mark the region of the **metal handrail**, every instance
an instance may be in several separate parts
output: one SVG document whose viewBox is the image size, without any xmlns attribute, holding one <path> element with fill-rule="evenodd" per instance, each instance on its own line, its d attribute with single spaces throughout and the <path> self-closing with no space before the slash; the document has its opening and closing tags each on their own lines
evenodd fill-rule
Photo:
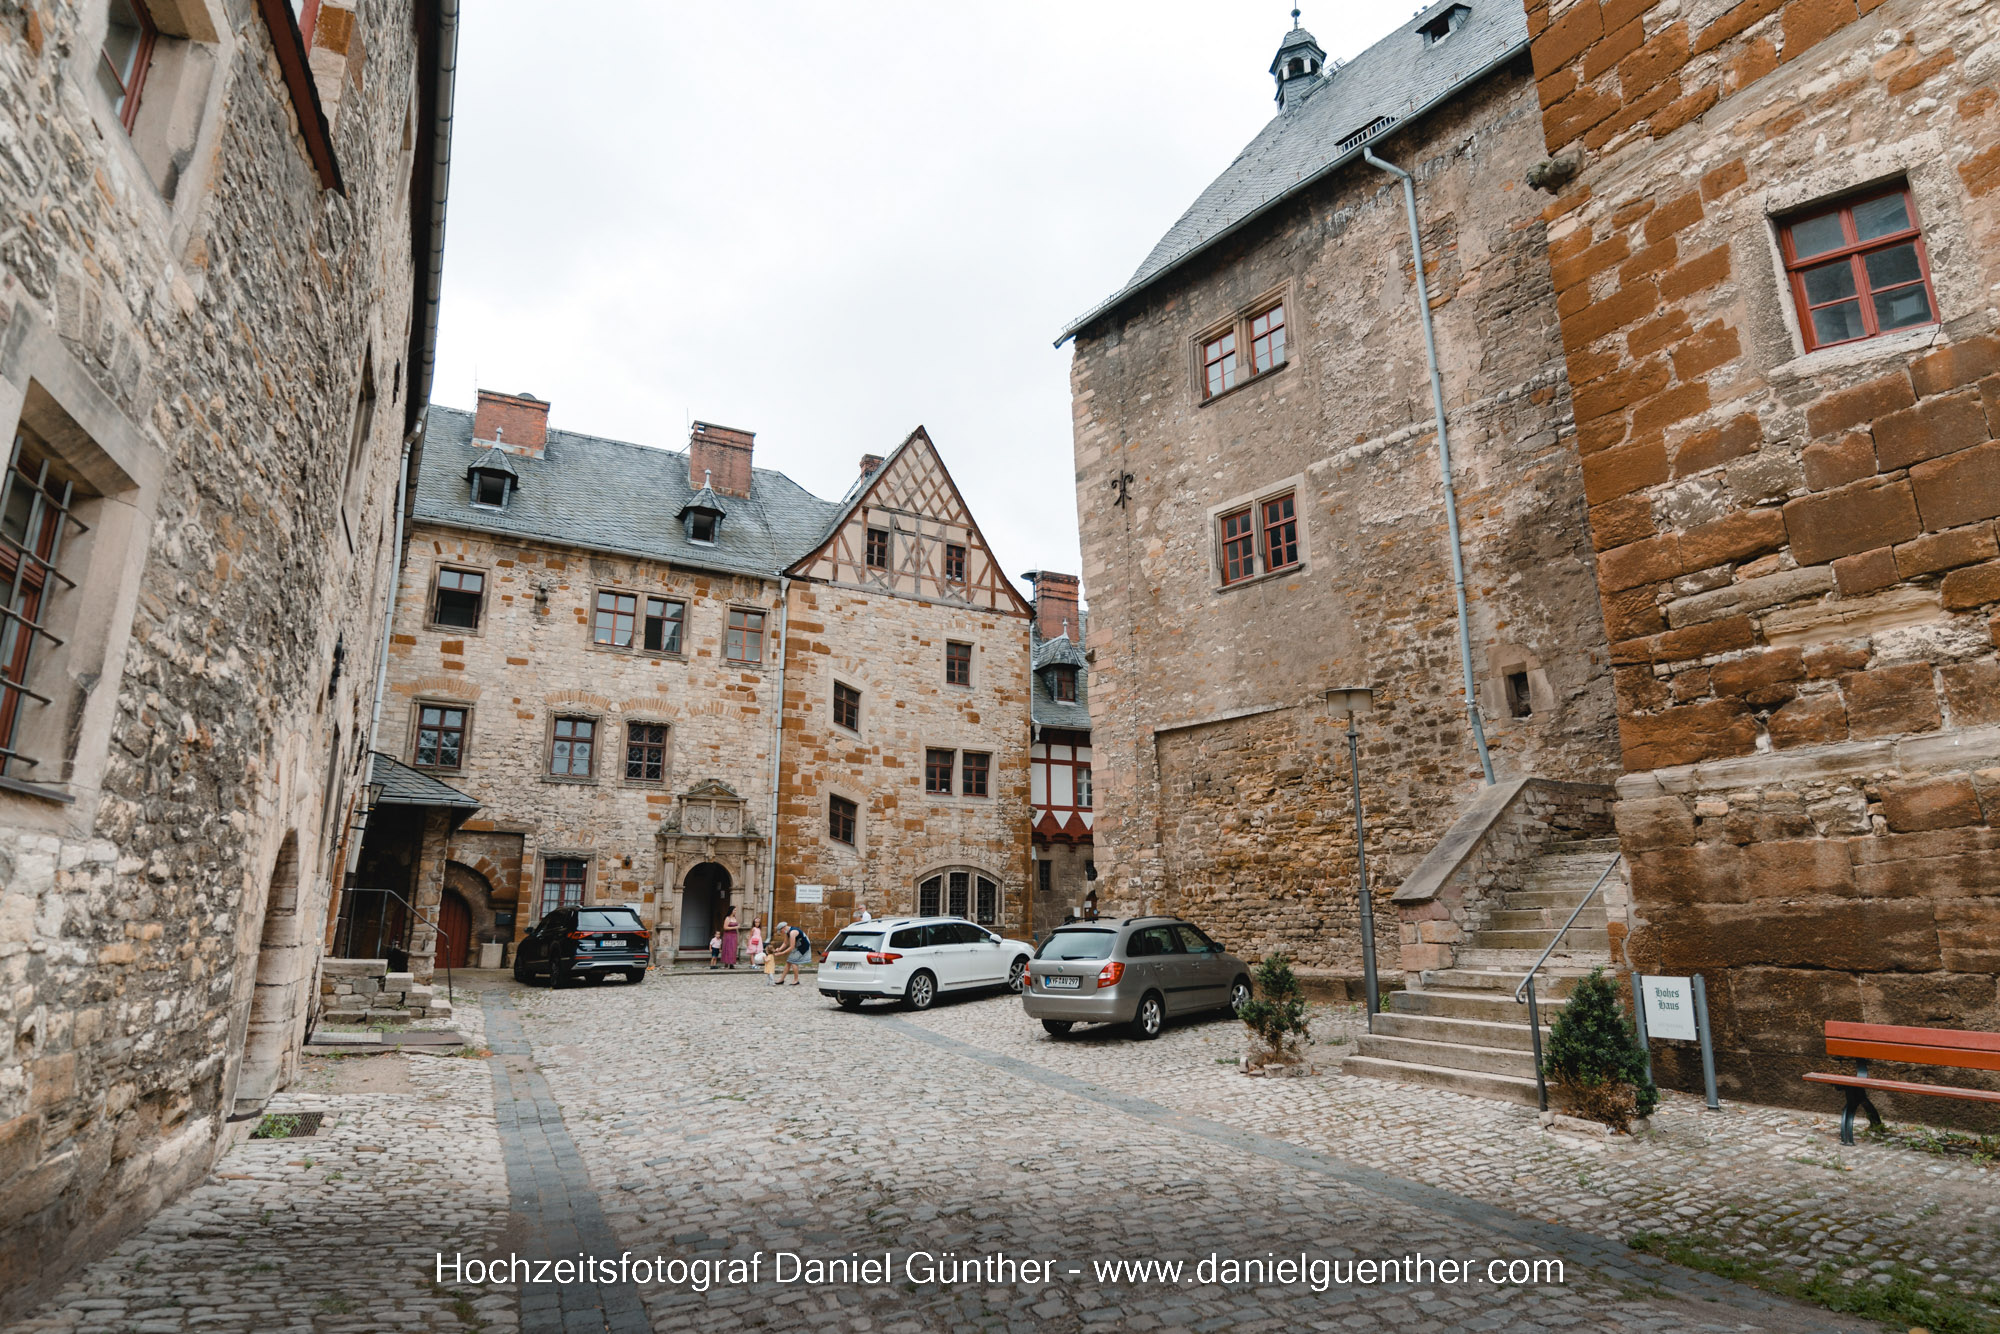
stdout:
<svg viewBox="0 0 2000 1334">
<path fill-rule="evenodd" d="M 1543 1054 L 1540 1033 L 1539 1007 L 1534 985 L 1536 975 L 1556 949 L 1582 912 L 1622 860 L 1622 850 L 1611 861 L 1579 902 L 1532 967 L 1528 971 L 1514 993 L 1515 1003 L 1526 1002 L 1529 1007 L 1529 1020 L 1540 1111 L 1547 1111 L 1549 1105 L 1543 1063 Z"/>
<path fill-rule="evenodd" d="M 439 922 L 430 918 L 425 918 L 415 906 L 394 890 L 380 887 L 359 887 L 348 892 L 379 892 L 394 898 L 401 903 L 419 920 L 433 926 L 439 935 L 444 937 L 448 945 L 450 940 L 449 933 L 445 932 Z M 448 960 L 445 969 L 447 976 L 447 1001 L 455 1006 L 451 967 Z"/>
</svg>

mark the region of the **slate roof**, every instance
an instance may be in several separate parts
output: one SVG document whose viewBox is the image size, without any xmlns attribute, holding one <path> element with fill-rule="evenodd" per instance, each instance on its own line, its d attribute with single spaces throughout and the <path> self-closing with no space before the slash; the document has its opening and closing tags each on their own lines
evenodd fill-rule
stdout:
<svg viewBox="0 0 2000 1334">
<path fill-rule="evenodd" d="M 1173 225 L 1121 289 L 1063 330 L 1057 345 L 1204 250 L 1333 171 L 1358 158 L 1366 139 L 1343 148 L 1342 141 L 1387 115 L 1400 124 L 1412 121 L 1526 49 L 1529 40 L 1524 7 L 1516 0 L 1440 0 L 1338 69 L 1328 66 L 1328 76 L 1293 107 L 1275 117 Z M 1470 17 L 1444 41 L 1427 45 L 1421 26 L 1458 3 L 1469 3 Z"/>
<path fill-rule="evenodd" d="M 473 412 L 432 405 L 425 434 L 413 508 L 414 518 L 476 531 L 666 561 L 690 567 L 771 578 L 815 547 L 839 505 L 817 498 L 779 471 L 755 468 L 749 498 L 730 498 L 714 544 L 691 543 L 678 516 L 695 496 L 686 453 L 551 428 L 542 459 L 513 454 L 509 460 L 518 476 L 504 509 L 474 507 L 466 471 L 487 449 L 473 442 Z"/>
<path fill-rule="evenodd" d="M 379 804 L 446 807 L 462 812 L 461 818 L 480 808 L 481 803 L 470 796 L 381 752 L 372 752 L 371 757 L 370 783 L 384 785 Z"/>
<path fill-rule="evenodd" d="M 1091 726 L 1088 704 L 1088 666 L 1082 645 L 1062 634 L 1052 639 L 1034 638 L 1031 649 L 1031 721 L 1038 726 L 1089 731 Z M 1070 665 L 1077 668 L 1077 699 L 1073 702 L 1054 700 L 1045 669 L 1055 665 Z"/>
</svg>

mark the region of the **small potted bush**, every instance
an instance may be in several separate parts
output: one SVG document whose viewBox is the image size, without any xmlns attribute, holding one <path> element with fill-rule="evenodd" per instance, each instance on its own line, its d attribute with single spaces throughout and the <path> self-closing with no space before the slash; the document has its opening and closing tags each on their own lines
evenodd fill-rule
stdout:
<svg viewBox="0 0 2000 1334">
<path fill-rule="evenodd" d="M 1302 1064 L 1301 1048 L 1307 1039 L 1308 1024 L 1306 1003 L 1288 958 L 1280 952 L 1266 956 L 1255 969 L 1256 996 L 1241 1006 L 1237 1012 L 1253 1036 L 1253 1049 L 1245 1064 L 1246 1071 L 1256 1072 L 1275 1066 L 1290 1074 Z"/>
<path fill-rule="evenodd" d="M 1651 1115 L 1658 1102 L 1658 1090 L 1646 1075 L 1646 1062 L 1633 1028 L 1620 1004 L 1618 986 L 1599 966 L 1578 983 L 1551 1029 L 1542 1069 L 1554 1100 L 1563 1111 L 1627 1133 L 1633 1120 Z"/>
</svg>

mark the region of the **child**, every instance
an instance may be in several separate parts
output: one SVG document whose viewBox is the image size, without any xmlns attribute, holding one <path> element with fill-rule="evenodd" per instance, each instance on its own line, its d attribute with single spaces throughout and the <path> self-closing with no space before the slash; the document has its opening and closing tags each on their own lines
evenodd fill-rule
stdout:
<svg viewBox="0 0 2000 1334">
<path fill-rule="evenodd" d="M 721 934 L 718 930 L 712 937 L 710 942 L 711 962 L 710 966 L 711 970 L 719 970 L 721 959 L 721 949 L 722 941 Z"/>
</svg>

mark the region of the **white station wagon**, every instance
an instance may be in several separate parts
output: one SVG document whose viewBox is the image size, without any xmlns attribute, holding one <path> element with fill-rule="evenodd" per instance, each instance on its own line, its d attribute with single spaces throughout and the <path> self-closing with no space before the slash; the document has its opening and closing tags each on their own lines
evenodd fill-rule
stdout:
<svg viewBox="0 0 2000 1334">
<path fill-rule="evenodd" d="M 849 1009 L 870 998 L 897 999 L 919 1010 L 929 1008 L 939 993 L 1003 987 L 1019 992 L 1034 947 L 1030 943 L 1003 938 L 970 921 L 955 917 L 882 918 L 848 925 L 826 948 L 816 975 L 819 991 Z"/>
</svg>

